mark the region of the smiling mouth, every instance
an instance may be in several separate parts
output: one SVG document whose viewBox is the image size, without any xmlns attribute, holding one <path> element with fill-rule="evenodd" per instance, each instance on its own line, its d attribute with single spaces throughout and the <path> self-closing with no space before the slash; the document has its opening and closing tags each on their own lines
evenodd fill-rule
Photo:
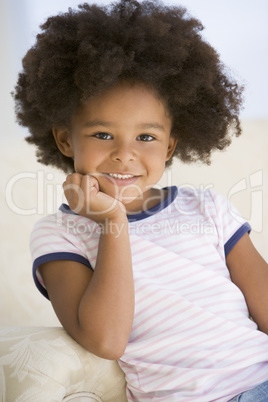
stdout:
<svg viewBox="0 0 268 402">
<path fill-rule="evenodd" d="M 106 175 L 115 179 L 125 180 L 135 178 L 133 177 L 137 177 L 135 176 L 130 174 L 126 174 L 110 173 L 106 173 Z"/>
</svg>

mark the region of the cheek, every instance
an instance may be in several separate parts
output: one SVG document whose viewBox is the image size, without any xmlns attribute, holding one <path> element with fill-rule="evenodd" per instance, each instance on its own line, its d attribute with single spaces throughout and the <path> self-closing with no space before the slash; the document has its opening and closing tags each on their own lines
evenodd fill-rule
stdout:
<svg viewBox="0 0 268 402">
<path fill-rule="evenodd" d="M 96 165 L 97 161 L 99 158 L 99 152 L 97 152 L 89 147 L 81 145 L 82 146 L 75 147 L 74 150 L 74 163 L 76 168 L 81 170 L 82 169 L 87 170 L 90 166 L 94 167 Z"/>
<path fill-rule="evenodd" d="M 153 154 L 148 153 L 146 160 L 147 167 L 147 171 L 149 175 L 151 181 L 155 183 L 159 181 L 164 173 L 166 165 L 166 154 L 162 152 L 164 151 L 160 151 Z"/>
<path fill-rule="evenodd" d="M 151 166 L 154 170 L 158 170 L 163 168 L 165 165 L 167 154 L 166 150 L 162 148 L 160 149 L 155 149 L 154 151 L 146 153 L 145 159 Z"/>
<path fill-rule="evenodd" d="M 84 174 L 88 173 L 89 171 L 90 166 L 89 165 L 89 161 L 93 161 L 92 160 L 86 151 L 82 149 L 76 149 L 74 153 L 74 163 L 75 171 L 79 173 Z"/>
</svg>

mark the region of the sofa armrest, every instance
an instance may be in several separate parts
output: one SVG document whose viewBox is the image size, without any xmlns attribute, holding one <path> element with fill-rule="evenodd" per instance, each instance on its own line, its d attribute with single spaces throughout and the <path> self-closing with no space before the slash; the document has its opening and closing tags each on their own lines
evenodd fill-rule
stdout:
<svg viewBox="0 0 268 402">
<path fill-rule="evenodd" d="M 124 374 L 117 362 L 100 358 L 88 352 L 70 337 L 63 328 L 10 327 L 8 328 L 0 328 L 0 401 L 11 402 L 37 401 L 42 402 L 76 401 L 80 400 L 87 401 L 93 400 L 107 402 L 127 402 Z"/>
</svg>

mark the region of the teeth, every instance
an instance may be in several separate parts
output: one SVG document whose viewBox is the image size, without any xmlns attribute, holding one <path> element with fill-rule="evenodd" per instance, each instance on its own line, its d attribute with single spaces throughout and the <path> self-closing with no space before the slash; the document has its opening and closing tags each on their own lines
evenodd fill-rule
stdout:
<svg viewBox="0 0 268 402">
<path fill-rule="evenodd" d="M 113 173 L 112 173 L 107 174 L 111 177 L 118 179 L 124 179 L 122 180 L 127 179 L 134 177 L 134 175 L 124 175 Z"/>
</svg>

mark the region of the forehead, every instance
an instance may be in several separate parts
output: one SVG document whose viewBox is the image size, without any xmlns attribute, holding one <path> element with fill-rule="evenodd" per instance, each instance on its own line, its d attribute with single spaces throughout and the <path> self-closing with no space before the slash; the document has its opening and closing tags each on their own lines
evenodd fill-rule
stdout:
<svg viewBox="0 0 268 402">
<path fill-rule="evenodd" d="M 131 85 L 127 84 L 119 84 L 111 89 L 109 89 L 97 96 L 93 96 L 78 109 L 74 116 L 74 120 L 84 120 L 85 119 L 90 121 L 94 120 L 107 121 L 114 121 L 119 120 L 123 122 L 134 121 L 141 124 L 152 123 L 153 120 L 156 124 L 170 124 L 171 120 L 165 103 L 154 89 L 149 88 L 144 85 L 140 84 Z"/>
</svg>

